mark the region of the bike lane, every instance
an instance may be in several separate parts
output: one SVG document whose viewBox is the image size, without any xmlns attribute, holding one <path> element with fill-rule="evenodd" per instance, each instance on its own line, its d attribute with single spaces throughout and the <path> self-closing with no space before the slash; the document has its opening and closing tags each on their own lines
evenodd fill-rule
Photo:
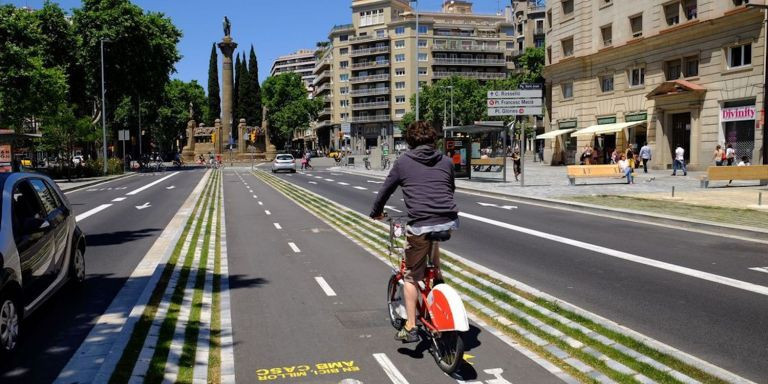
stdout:
<svg viewBox="0 0 768 384">
<path fill-rule="evenodd" d="M 402 344 L 392 339 L 395 332 L 388 321 L 384 294 L 391 269 L 379 260 L 311 214 L 245 171 L 227 170 L 224 175 L 228 247 L 234 340 L 236 377 L 239 382 L 301 383 L 306 382 L 339 382 L 344 379 L 354 379 L 364 383 L 448 383 L 452 382 L 481 383 L 554 383 L 562 380 L 475 323 L 464 336 L 466 362 L 455 379 L 444 375 L 435 364 L 424 344 Z"/>
</svg>

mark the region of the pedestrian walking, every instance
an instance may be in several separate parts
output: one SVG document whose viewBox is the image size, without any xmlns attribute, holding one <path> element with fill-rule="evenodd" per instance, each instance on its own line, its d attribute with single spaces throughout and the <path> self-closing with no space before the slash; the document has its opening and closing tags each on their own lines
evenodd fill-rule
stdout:
<svg viewBox="0 0 768 384">
<path fill-rule="evenodd" d="M 611 153 L 610 165 L 611 164 L 617 164 L 618 160 L 619 160 L 619 156 L 618 152 L 616 148 L 614 148 Z"/>
<path fill-rule="evenodd" d="M 736 156 L 736 152 L 731 143 L 726 144 L 726 161 L 728 166 L 732 166 L 735 160 Z"/>
<path fill-rule="evenodd" d="M 591 146 L 588 144 L 585 146 L 581 156 L 580 163 L 582 165 L 589 165 L 591 162 L 592 154 L 592 150 Z"/>
<path fill-rule="evenodd" d="M 513 162 L 513 171 L 515 179 L 515 181 L 518 181 L 518 178 L 521 173 L 521 158 L 520 153 L 518 148 L 516 148 L 513 152 L 511 157 Z"/>
<path fill-rule="evenodd" d="M 726 155 L 721 146 L 721 145 L 717 144 L 715 149 L 713 153 L 713 159 L 715 163 L 716 166 L 721 166 L 723 165 L 725 160 L 726 160 Z"/>
<path fill-rule="evenodd" d="M 675 158 L 673 164 L 673 171 L 672 176 L 676 176 L 677 169 L 682 169 L 684 176 L 687 176 L 687 171 L 684 157 L 685 149 L 681 147 L 679 144 L 675 150 Z"/>
<path fill-rule="evenodd" d="M 647 163 L 651 160 L 652 156 L 650 147 L 648 146 L 647 141 L 641 148 L 639 154 L 639 156 L 641 160 L 643 165 L 644 173 L 648 173 L 647 168 Z"/>
<path fill-rule="evenodd" d="M 626 155 L 622 155 L 621 158 L 618 163 L 621 171 L 622 171 L 627 179 L 627 184 L 634 184 L 633 177 L 632 172 L 633 174 L 633 169 Z"/>
<path fill-rule="evenodd" d="M 628 144 L 628 146 L 626 152 L 626 159 L 628 162 L 630 167 L 632 168 L 636 168 L 635 165 L 635 159 L 634 152 L 633 152 L 631 144 Z"/>
</svg>

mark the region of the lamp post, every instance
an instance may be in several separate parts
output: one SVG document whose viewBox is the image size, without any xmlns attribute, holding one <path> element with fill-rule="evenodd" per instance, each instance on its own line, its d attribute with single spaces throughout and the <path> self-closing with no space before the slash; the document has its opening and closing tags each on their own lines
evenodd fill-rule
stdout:
<svg viewBox="0 0 768 384">
<path fill-rule="evenodd" d="M 765 34 L 763 43 L 764 51 L 763 60 L 764 58 L 763 75 L 764 79 L 763 88 L 763 107 L 762 118 L 763 130 L 762 139 L 763 143 L 762 150 L 762 164 L 768 164 L 768 128 L 766 125 L 767 116 L 766 115 L 766 111 L 768 108 L 768 71 L 766 70 L 768 65 L 768 48 L 766 45 L 766 41 L 768 41 L 768 5 L 758 4 L 746 4 L 746 7 L 756 9 L 762 9 L 764 12 L 764 24 Z"/>
<path fill-rule="evenodd" d="M 445 88 L 450 89 L 450 93 L 451 113 L 451 118 L 450 120 L 451 126 L 454 126 L 454 86 L 450 85 L 448 86 L 440 86 L 440 88 Z"/>
<path fill-rule="evenodd" d="M 419 63 L 418 59 L 419 49 L 419 39 L 420 35 L 419 30 L 419 16 L 417 8 L 418 6 L 418 1 L 415 0 L 410 2 L 415 14 L 415 54 L 414 59 L 416 71 L 415 70 L 416 87 L 415 120 L 419 121 L 420 117 L 419 96 L 420 91 L 419 74 Z"/>
<path fill-rule="evenodd" d="M 106 112 L 105 105 L 105 83 L 104 60 L 104 42 L 110 42 L 110 39 L 101 38 L 100 41 L 101 67 L 101 80 L 102 102 L 102 113 L 103 147 L 103 172 L 105 176 L 108 172 L 107 159 L 106 131 L 106 121 L 105 116 Z"/>
</svg>

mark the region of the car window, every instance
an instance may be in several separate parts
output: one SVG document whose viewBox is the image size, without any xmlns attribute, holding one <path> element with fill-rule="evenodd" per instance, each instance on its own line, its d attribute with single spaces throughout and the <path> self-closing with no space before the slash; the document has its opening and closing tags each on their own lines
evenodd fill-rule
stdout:
<svg viewBox="0 0 768 384">
<path fill-rule="evenodd" d="M 39 198 L 42 203 L 46 217 L 48 215 L 58 208 L 58 202 L 54 197 L 52 193 L 41 179 L 31 179 L 30 183 L 34 189 Z"/>
<path fill-rule="evenodd" d="M 45 182 L 46 186 L 49 191 L 51 195 L 55 200 L 56 204 L 56 206 L 64 210 L 65 206 L 64 202 L 62 198 L 57 191 L 57 189 L 52 185 L 48 182 Z"/>
<path fill-rule="evenodd" d="M 23 235 L 25 235 L 25 225 L 32 220 L 43 220 L 44 214 L 36 193 L 27 181 L 25 180 L 18 183 L 14 187 L 11 214 L 12 214 L 14 238 L 16 239 L 17 244 Z"/>
<path fill-rule="evenodd" d="M 279 160 L 291 160 L 294 158 L 290 155 L 278 155 L 277 158 Z"/>
</svg>

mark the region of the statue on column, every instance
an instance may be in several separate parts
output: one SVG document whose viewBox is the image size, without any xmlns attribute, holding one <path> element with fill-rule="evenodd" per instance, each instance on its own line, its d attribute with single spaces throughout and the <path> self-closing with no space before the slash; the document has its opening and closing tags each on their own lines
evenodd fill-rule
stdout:
<svg viewBox="0 0 768 384">
<path fill-rule="evenodd" d="M 231 23 L 227 16 L 225 16 L 223 20 L 223 25 L 224 35 L 226 36 L 230 36 L 231 34 Z"/>
</svg>

